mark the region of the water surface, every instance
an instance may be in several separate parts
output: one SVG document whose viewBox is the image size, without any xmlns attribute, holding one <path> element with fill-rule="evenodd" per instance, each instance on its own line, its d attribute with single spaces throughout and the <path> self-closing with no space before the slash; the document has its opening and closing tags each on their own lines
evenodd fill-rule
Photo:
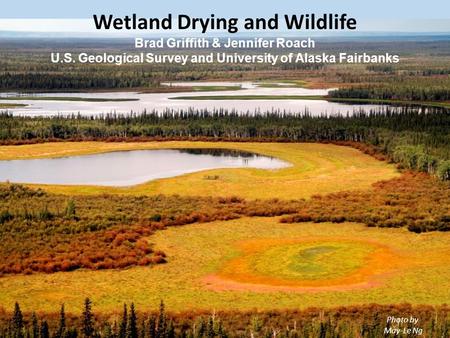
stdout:
<svg viewBox="0 0 450 338">
<path fill-rule="evenodd" d="M 272 96 L 320 96 L 328 94 L 329 89 L 310 89 L 297 87 L 292 88 L 282 84 L 276 88 L 269 88 L 261 87 L 252 82 L 172 82 L 165 85 L 176 86 L 240 86 L 243 90 L 234 90 L 199 92 L 155 93 L 117 92 L 87 93 L 47 93 L 37 94 L 41 97 L 80 97 L 92 99 L 126 99 L 134 101 L 110 102 L 23 100 L 2 100 L 0 103 L 15 103 L 29 105 L 25 107 L 7 109 L 15 115 L 25 115 L 32 116 L 80 114 L 85 115 L 97 115 L 115 112 L 121 114 L 138 113 L 154 111 L 161 112 L 167 109 L 180 110 L 194 109 L 203 110 L 225 109 L 242 113 L 251 113 L 277 110 L 289 113 L 302 113 L 306 111 L 313 115 L 322 115 L 349 114 L 362 109 L 368 110 L 381 107 L 381 105 L 365 104 L 353 104 L 330 102 L 323 100 L 310 100 L 290 99 L 268 100 L 261 99 L 255 100 L 247 100 L 239 99 L 239 96 L 253 96 L 257 95 Z M 235 96 L 234 100 L 198 100 L 174 99 L 178 97 L 209 96 Z M 0 93 L 0 96 L 13 96 L 19 93 Z"/>
<path fill-rule="evenodd" d="M 0 161 L 0 181 L 7 181 L 19 183 L 79 185 L 126 186 L 138 184 L 157 179 L 171 177 L 203 170 L 222 168 L 246 168 L 277 169 L 287 167 L 288 163 L 278 159 L 246 152 L 220 149 L 168 149 L 164 150 L 144 150 L 122 151 L 98 154 L 48 159 L 39 159 Z M 206 177 L 213 180 L 215 177 Z"/>
</svg>

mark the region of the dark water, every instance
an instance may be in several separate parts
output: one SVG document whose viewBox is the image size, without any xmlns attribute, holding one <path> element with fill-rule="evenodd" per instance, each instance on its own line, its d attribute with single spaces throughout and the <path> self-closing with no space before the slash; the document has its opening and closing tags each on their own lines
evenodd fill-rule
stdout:
<svg viewBox="0 0 450 338">
<path fill-rule="evenodd" d="M 125 151 L 50 159 L 15 160 L 7 161 L 0 161 L 0 181 L 7 181 L 21 183 L 80 185 L 127 186 L 137 184 L 156 179 L 171 177 L 203 170 L 222 168 L 244 168 L 277 169 L 289 166 L 286 162 L 277 159 L 246 152 L 217 149 L 169 149 L 165 150 L 145 150 Z"/>
</svg>

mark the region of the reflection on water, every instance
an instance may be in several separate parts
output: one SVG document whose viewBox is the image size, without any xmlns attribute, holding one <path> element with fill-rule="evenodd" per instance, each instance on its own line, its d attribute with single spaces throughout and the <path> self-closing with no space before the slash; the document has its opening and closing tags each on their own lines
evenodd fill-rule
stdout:
<svg viewBox="0 0 450 338">
<path fill-rule="evenodd" d="M 129 186 L 157 179 L 171 177 L 203 170 L 222 168 L 239 168 L 244 167 L 266 169 L 280 169 L 290 165 L 278 159 L 241 151 L 221 149 L 168 149 L 166 150 L 144 150 L 124 151 L 50 159 L 0 161 L 0 181 L 6 181 L 22 183 L 51 184 L 78 185 Z"/>
<path fill-rule="evenodd" d="M 186 149 L 179 149 L 180 152 L 183 153 L 198 155 L 224 156 L 240 157 L 245 158 L 252 158 L 259 157 L 261 156 L 254 153 L 238 150 L 229 149 L 211 148 L 188 148 Z"/>
</svg>

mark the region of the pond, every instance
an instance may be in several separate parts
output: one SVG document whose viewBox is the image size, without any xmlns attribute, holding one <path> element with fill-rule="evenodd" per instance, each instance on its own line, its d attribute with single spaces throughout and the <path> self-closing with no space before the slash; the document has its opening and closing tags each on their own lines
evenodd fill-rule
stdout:
<svg viewBox="0 0 450 338">
<path fill-rule="evenodd" d="M 331 102 L 325 100 L 291 99 L 282 96 L 322 96 L 328 94 L 329 89 L 310 89 L 298 87 L 291 87 L 285 83 L 278 83 L 276 87 L 268 88 L 252 82 L 176 82 L 165 85 L 175 87 L 230 87 L 231 90 L 159 93 L 115 92 L 89 93 L 47 93 L 35 94 L 39 99 L 29 99 L 25 96 L 18 100 L 13 100 L 20 93 L 0 93 L 0 97 L 13 97 L 7 100 L 2 99 L 0 103 L 11 104 L 23 104 L 27 106 L 7 110 L 16 115 L 39 116 L 46 115 L 50 116 L 59 114 L 64 115 L 72 114 L 93 115 L 105 114 L 115 112 L 121 114 L 127 114 L 131 112 L 140 113 L 145 110 L 161 112 L 167 109 L 182 110 L 190 109 L 205 110 L 222 109 L 233 110 L 239 113 L 251 113 L 278 110 L 290 113 L 302 113 L 306 111 L 313 115 L 328 114 L 351 114 L 362 109 L 368 110 L 381 107 L 381 105 L 363 104 L 351 104 Z M 222 100 L 206 99 L 195 99 L 196 96 L 232 96 L 233 99 Z M 242 96 L 280 96 L 280 99 L 243 99 Z M 238 86 L 241 90 L 233 90 Z"/>
<path fill-rule="evenodd" d="M 167 149 L 163 150 L 143 150 L 123 151 L 49 159 L 39 159 L 0 161 L 0 182 L 6 182 L 44 184 L 79 185 L 124 186 L 134 185 L 157 179 L 172 177 L 184 174 L 205 170 L 223 168 L 255 168 L 272 170 L 284 168 L 291 164 L 278 159 L 247 152 L 222 149 Z M 212 175 L 206 179 L 216 179 Z"/>
</svg>

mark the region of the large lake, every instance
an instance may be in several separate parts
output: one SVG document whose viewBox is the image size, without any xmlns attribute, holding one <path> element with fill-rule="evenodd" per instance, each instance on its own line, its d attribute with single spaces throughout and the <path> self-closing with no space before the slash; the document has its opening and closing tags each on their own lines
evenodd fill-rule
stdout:
<svg viewBox="0 0 450 338">
<path fill-rule="evenodd" d="M 278 159 L 246 152 L 220 149 L 169 149 L 165 150 L 146 150 L 120 151 L 107 153 L 49 159 L 39 159 L 0 161 L 0 182 L 8 181 L 19 183 L 79 185 L 126 186 L 138 184 L 157 179 L 171 177 L 204 170 L 222 168 L 245 168 L 276 169 L 285 168 L 291 164 Z"/>
<path fill-rule="evenodd" d="M 186 82 L 182 83 L 170 83 L 171 86 L 240 86 L 242 90 L 209 91 L 169 93 L 106 92 L 100 93 L 50 93 L 36 94 L 42 98 L 49 97 L 79 97 L 91 99 L 131 99 L 135 101 L 112 102 L 65 101 L 37 100 L 1 100 L 0 103 L 15 103 L 26 104 L 27 107 L 8 110 L 14 114 L 34 116 L 79 113 L 83 115 L 94 115 L 114 112 L 122 114 L 127 114 L 131 112 L 140 113 L 144 111 L 163 111 L 168 108 L 177 110 L 194 109 L 226 109 L 236 111 L 240 113 L 279 110 L 294 113 L 302 113 L 306 111 L 313 115 L 328 114 L 350 114 L 361 109 L 369 110 L 380 107 L 380 105 L 363 105 L 339 103 L 322 100 L 283 99 L 275 100 L 260 99 L 256 100 L 247 100 L 239 99 L 239 96 L 255 95 L 278 96 L 294 95 L 299 96 L 311 96 L 326 95 L 329 90 L 325 89 L 317 89 L 293 88 L 281 83 L 275 88 L 265 88 L 251 82 Z M 175 99 L 176 97 L 217 96 L 235 96 L 234 100 L 209 100 Z M 2 97 L 14 95 L 18 93 L 0 93 Z"/>
</svg>

